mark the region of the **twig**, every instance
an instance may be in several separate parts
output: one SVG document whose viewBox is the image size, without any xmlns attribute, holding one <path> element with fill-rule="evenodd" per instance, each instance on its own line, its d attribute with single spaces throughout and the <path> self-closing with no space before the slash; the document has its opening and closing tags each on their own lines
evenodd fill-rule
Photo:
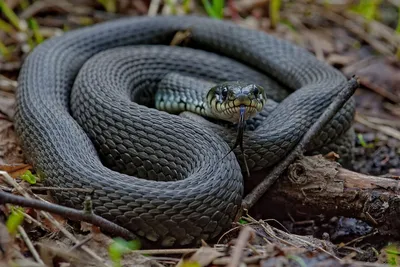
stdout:
<svg viewBox="0 0 400 267">
<path fill-rule="evenodd" d="M 33 257 L 39 264 L 45 265 L 41 258 L 40 257 L 38 253 L 34 247 L 32 243 L 22 226 L 18 225 L 20 226 L 17 227 L 20 234 L 22 238 L 27 246 Z"/>
<path fill-rule="evenodd" d="M 397 130 L 391 127 L 370 122 L 368 120 L 357 114 L 356 113 L 355 120 L 355 121 L 364 125 L 371 129 L 379 131 L 398 140 L 400 140 L 400 131 Z"/>
<path fill-rule="evenodd" d="M 378 85 L 373 82 L 371 82 L 368 78 L 364 77 L 360 77 L 360 84 L 364 86 L 378 94 L 386 98 L 395 103 L 400 103 L 400 97 L 393 93 Z"/>
<path fill-rule="evenodd" d="M 221 235 L 222 236 L 218 239 L 217 244 L 219 244 L 224 237 L 228 234 L 242 227 L 241 225 L 239 226 L 237 226 L 230 229 Z"/>
<path fill-rule="evenodd" d="M 231 260 L 228 266 L 229 267 L 236 267 L 240 266 L 241 259 L 243 256 L 244 249 L 246 246 L 254 231 L 251 227 L 247 226 L 245 226 L 240 232 L 238 237 L 234 248 L 232 252 L 232 255 Z"/>
<path fill-rule="evenodd" d="M 338 111 L 350 98 L 354 93 L 356 89 L 359 85 L 356 77 L 353 77 L 341 91 L 336 98 L 323 113 L 315 123 L 311 127 L 306 133 L 301 140 L 288 156 L 275 167 L 253 191 L 248 194 L 244 199 L 242 203 L 242 208 L 250 209 L 258 200 L 280 176 L 289 165 L 298 157 L 303 154 L 305 149 L 314 136 L 316 136 L 323 128 L 333 117 Z"/>
<path fill-rule="evenodd" d="M 375 231 L 366 235 L 361 236 L 354 239 L 342 245 L 338 245 L 339 248 L 343 247 L 348 246 L 351 244 L 361 241 L 368 237 L 370 237 L 379 233 L 378 229 L 377 231 L 376 229 Z"/>
<path fill-rule="evenodd" d="M 68 252 L 71 252 L 76 249 L 80 247 L 88 242 L 93 239 L 93 235 L 90 235 L 88 236 L 84 239 L 78 243 L 77 243 L 71 248 L 70 248 Z"/>
<path fill-rule="evenodd" d="M 34 199 L 27 199 L 27 198 L 0 191 L 0 203 L 10 203 L 21 206 L 25 207 L 29 207 L 46 211 L 56 214 L 60 215 L 74 221 L 85 221 L 104 229 L 106 231 L 112 233 L 110 234 L 121 236 L 128 239 L 137 239 L 134 235 L 126 229 L 122 227 L 117 225 L 112 222 L 92 213 L 87 213 L 84 211 L 66 207 L 55 204 L 42 201 Z"/>
<path fill-rule="evenodd" d="M 40 214 L 43 216 L 59 229 L 64 235 L 75 243 L 79 243 L 79 240 L 62 226 L 50 213 L 44 211 L 40 211 Z M 14 187 L 21 194 L 27 198 L 29 199 L 33 198 L 25 191 L 25 189 L 20 186 L 8 173 L 4 171 L 0 171 L 0 175 L 2 175 L 8 184 Z M 96 260 L 103 266 L 107 266 L 108 267 L 109 265 L 105 263 L 105 261 L 92 250 L 88 247 L 85 245 L 81 247 L 84 251 Z"/>
</svg>

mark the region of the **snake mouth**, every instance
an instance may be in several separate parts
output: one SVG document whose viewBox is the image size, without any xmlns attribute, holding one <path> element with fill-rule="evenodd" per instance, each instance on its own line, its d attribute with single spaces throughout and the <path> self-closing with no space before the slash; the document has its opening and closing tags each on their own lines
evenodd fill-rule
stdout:
<svg viewBox="0 0 400 267">
<path fill-rule="evenodd" d="M 230 107 L 221 107 L 225 105 L 223 105 L 222 104 L 220 108 L 216 108 L 219 113 L 218 115 L 221 119 L 229 121 L 233 123 L 238 123 L 239 120 L 241 115 L 240 114 L 240 110 L 241 106 L 244 107 L 245 111 L 244 116 L 244 120 L 247 120 L 254 117 L 257 113 L 262 105 L 261 104 L 245 105 L 241 104 L 241 105 Z"/>
</svg>

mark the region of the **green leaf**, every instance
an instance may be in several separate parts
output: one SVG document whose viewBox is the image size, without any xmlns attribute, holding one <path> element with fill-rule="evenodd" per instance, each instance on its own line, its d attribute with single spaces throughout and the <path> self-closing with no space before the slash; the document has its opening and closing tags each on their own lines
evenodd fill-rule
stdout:
<svg viewBox="0 0 400 267">
<path fill-rule="evenodd" d="M 11 25 L 5 21 L 1 19 L 0 20 L 0 30 L 1 30 L 7 33 L 11 33 L 13 30 L 13 29 L 12 25 Z"/>
<path fill-rule="evenodd" d="M 0 55 L 4 57 L 6 59 L 10 58 L 11 54 L 11 52 L 9 48 L 2 42 L 0 40 Z"/>
<path fill-rule="evenodd" d="M 10 21 L 13 26 L 19 30 L 23 31 L 25 29 L 22 29 L 20 21 L 18 17 L 14 12 L 7 4 L 4 0 L 0 0 L 0 9 L 6 18 Z"/>
<path fill-rule="evenodd" d="M 180 265 L 183 267 L 201 267 L 201 264 L 197 262 L 189 261 L 182 261 L 184 262 Z"/>
<path fill-rule="evenodd" d="M 98 0 L 96 1 L 103 5 L 104 8 L 107 12 L 114 13 L 116 12 L 116 0 Z"/>
<path fill-rule="evenodd" d="M 239 219 L 239 224 L 243 224 L 242 225 L 249 223 L 247 221 L 243 219 Z"/>
<path fill-rule="evenodd" d="M 400 253 L 398 247 L 397 247 L 393 244 L 389 244 L 385 249 L 387 256 L 387 261 L 390 266 L 399 266 L 399 257 Z"/>
<path fill-rule="evenodd" d="M 32 30 L 34 34 L 35 39 L 37 44 L 40 44 L 44 39 L 42 35 L 39 30 L 39 26 L 36 20 L 32 18 L 28 20 L 29 24 L 29 25 Z"/>
<path fill-rule="evenodd" d="M 18 226 L 21 225 L 24 219 L 24 216 L 22 212 L 20 212 L 24 210 L 21 208 L 12 208 L 11 212 L 6 222 L 6 226 L 10 234 L 14 235 L 17 231 Z"/>
<path fill-rule="evenodd" d="M 137 240 L 127 241 L 121 238 L 115 238 L 113 243 L 109 246 L 108 250 L 109 256 L 113 262 L 114 263 L 114 267 L 118 267 L 121 266 L 121 262 L 122 256 L 126 253 L 131 251 L 140 249 L 141 245 L 139 240 Z"/>
<path fill-rule="evenodd" d="M 31 184 L 36 184 L 37 181 L 36 176 L 31 173 L 32 172 L 28 170 L 23 174 L 21 175 L 21 179 Z"/>
<path fill-rule="evenodd" d="M 367 144 L 363 138 L 363 135 L 362 134 L 358 134 L 357 137 L 362 147 L 367 148 L 372 148 L 375 146 L 372 144 Z"/>
<path fill-rule="evenodd" d="M 209 0 L 202 0 L 203 5 L 208 15 L 209 16 L 216 19 L 221 19 L 223 18 L 224 0 L 213 0 L 211 5 L 210 1 L 209 3 Z"/>
<path fill-rule="evenodd" d="M 274 28 L 277 26 L 280 20 L 280 14 L 281 0 L 270 0 L 269 10 L 270 10 L 269 14 L 271 23 L 271 27 Z"/>
</svg>

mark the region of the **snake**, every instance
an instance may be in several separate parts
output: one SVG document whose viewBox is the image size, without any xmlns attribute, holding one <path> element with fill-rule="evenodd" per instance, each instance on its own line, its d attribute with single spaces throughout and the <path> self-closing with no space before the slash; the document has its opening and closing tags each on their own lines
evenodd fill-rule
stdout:
<svg viewBox="0 0 400 267">
<path fill-rule="evenodd" d="M 239 159 L 240 152 L 228 153 L 234 141 L 236 132 L 234 125 L 230 127 L 206 118 L 211 106 L 218 106 L 218 110 L 233 120 L 236 104 L 253 103 L 260 94 L 265 97 L 262 108 L 254 103 L 243 140 L 244 156 L 251 172 L 267 172 L 288 154 L 346 84 L 347 78 L 338 70 L 318 59 L 306 49 L 262 31 L 247 28 L 229 21 L 189 15 L 185 16 L 126 17 L 73 30 L 47 40 L 36 47 L 24 60 L 18 79 L 15 122 L 17 136 L 26 157 L 46 185 L 65 189 L 86 188 L 93 190 L 91 197 L 93 212 L 127 229 L 149 246 L 176 247 L 200 244 L 201 240 L 214 240 L 231 226 L 240 210 L 246 179 L 243 172 L 243 159 Z M 341 156 L 350 152 L 353 139 L 352 121 L 355 105 L 352 97 L 307 148 L 307 152 L 336 151 Z M 58 203 L 81 210 L 87 194 L 78 190 L 55 190 L 50 192 Z M 247 97 L 239 101 L 234 90 L 242 90 Z M 188 34 L 181 42 L 175 43 L 176 35 Z M 185 111 L 196 115 L 197 120 L 183 115 Z M 221 97 L 231 99 L 225 104 L 221 105 Z M 233 87 L 233 93 L 225 91 L 225 87 Z"/>
</svg>

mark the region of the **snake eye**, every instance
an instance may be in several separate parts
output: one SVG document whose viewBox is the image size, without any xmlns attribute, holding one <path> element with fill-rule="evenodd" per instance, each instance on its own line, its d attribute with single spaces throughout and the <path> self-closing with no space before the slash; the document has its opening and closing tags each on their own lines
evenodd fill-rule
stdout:
<svg viewBox="0 0 400 267">
<path fill-rule="evenodd" d="M 256 86 L 253 91 L 254 95 L 257 97 L 259 93 L 259 90 Z"/>
<path fill-rule="evenodd" d="M 224 100 L 227 98 L 228 93 L 228 89 L 226 88 L 224 88 L 221 93 L 223 101 Z"/>
</svg>

